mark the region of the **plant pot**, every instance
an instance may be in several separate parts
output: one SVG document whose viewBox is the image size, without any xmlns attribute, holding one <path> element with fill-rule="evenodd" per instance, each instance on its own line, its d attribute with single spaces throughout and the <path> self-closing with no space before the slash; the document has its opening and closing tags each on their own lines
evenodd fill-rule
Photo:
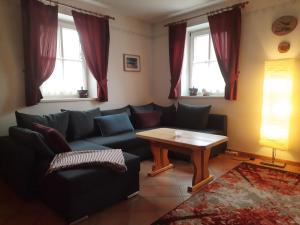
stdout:
<svg viewBox="0 0 300 225">
<path fill-rule="evenodd" d="M 79 99 L 80 98 L 87 98 L 88 96 L 88 90 L 78 90 Z"/>
</svg>

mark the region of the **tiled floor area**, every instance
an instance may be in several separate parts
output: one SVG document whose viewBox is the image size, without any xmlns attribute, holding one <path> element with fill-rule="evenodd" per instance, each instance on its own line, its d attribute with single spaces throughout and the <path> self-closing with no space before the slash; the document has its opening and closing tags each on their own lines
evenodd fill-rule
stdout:
<svg viewBox="0 0 300 225">
<path fill-rule="evenodd" d="M 77 223 L 80 225 L 148 225 L 169 211 L 188 198 L 190 195 L 187 191 L 187 187 L 191 184 L 192 176 L 192 168 L 191 163 L 180 161 L 174 161 L 175 168 L 164 172 L 154 177 L 148 177 L 147 172 L 151 170 L 152 161 L 145 161 L 141 163 L 140 182 L 140 190 L 139 195 L 115 205 L 105 210 L 90 216 L 87 220 Z M 4 184 L 0 180 L 0 225 L 60 225 L 67 224 L 57 214 L 49 209 L 39 201 L 25 202 L 19 198 Z M 209 161 L 209 171 L 217 178 L 240 163 L 240 161 L 234 160 L 229 156 L 225 155 L 221 155 Z"/>
</svg>

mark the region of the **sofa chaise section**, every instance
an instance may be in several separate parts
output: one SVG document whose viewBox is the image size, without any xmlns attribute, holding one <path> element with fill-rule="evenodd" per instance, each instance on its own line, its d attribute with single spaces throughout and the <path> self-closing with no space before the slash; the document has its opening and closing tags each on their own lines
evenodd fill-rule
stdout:
<svg viewBox="0 0 300 225">
<path fill-rule="evenodd" d="M 69 221 L 74 221 L 80 218 L 102 209 L 128 197 L 129 196 L 139 191 L 139 178 L 140 162 L 138 157 L 128 153 L 124 153 L 125 162 L 127 167 L 127 172 L 120 174 L 107 169 L 75 169 L 57 172 L 44 177 L 41 183 L 40 190 L 40 196 L 47 205 L 61 214 Z"/>
</svg>

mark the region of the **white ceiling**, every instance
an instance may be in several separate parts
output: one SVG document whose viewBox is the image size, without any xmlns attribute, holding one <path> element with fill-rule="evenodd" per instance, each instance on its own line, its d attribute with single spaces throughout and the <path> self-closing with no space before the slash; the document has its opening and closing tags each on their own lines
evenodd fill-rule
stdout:
<svg viewBox="0 0 300 225">
<path fill-rule="evenodd" d="M 87 2 L 100 5 L 100 7 L 109 8 L 116 11 L 121 13 L 121 14 L 137 18 L 146 21 L 150 23 L 154 23 L 185 13 L 204 7 L 226 1 L 227 0 L 84 0 Z"/>
</svg>

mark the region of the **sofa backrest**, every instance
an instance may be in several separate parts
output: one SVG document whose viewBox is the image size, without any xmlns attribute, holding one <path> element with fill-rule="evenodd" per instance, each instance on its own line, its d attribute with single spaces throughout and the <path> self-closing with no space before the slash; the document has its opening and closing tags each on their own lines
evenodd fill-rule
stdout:
<svg viewBox="0 0 300 225">
<path fill-rule="evenodd" d="M 222 131 L 223 135 L 227 135 L 227 117 L 226 115 L 218 114 L 209 114 L 208 121 L 207 129 L 214 129 Z"/>
<path fill-rule="evenodd" d="M 108 115 L 119 114 L 125 112 L 127 113 L 130 118 L 131 114 L 131 111 L 129 106 L 125 106 L 125 107 L 113 109 L 105 110 L 101 110 L 101 115 L 105 115 L 104 116 Z"/>
</svg>

